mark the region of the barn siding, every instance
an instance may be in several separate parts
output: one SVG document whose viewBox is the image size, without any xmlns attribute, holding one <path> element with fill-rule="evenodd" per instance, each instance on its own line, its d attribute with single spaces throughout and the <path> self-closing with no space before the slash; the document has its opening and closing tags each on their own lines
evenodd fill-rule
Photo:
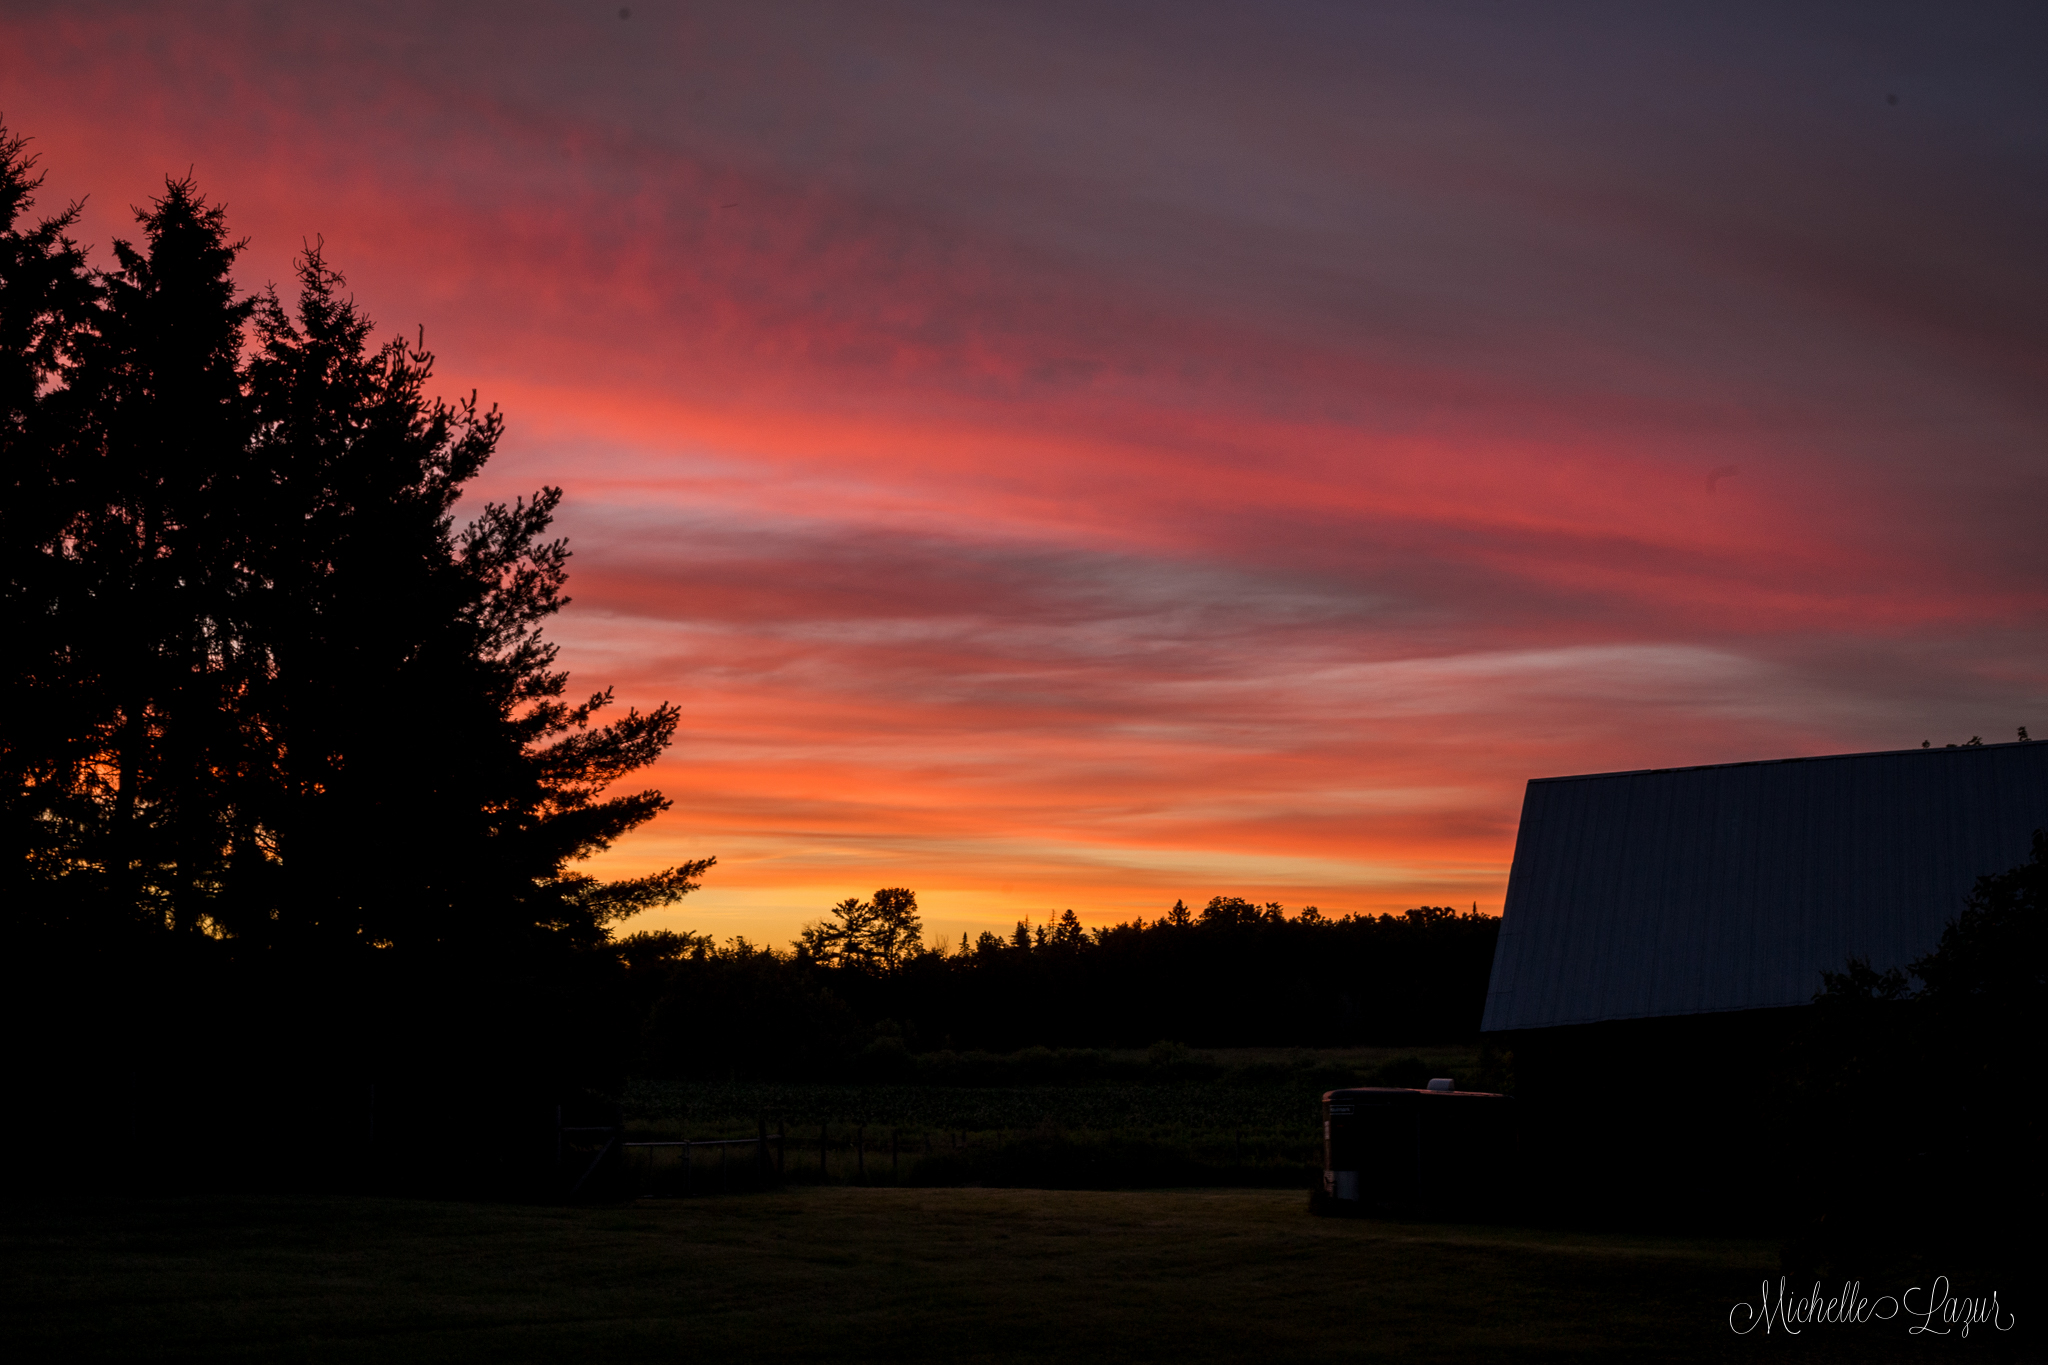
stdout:
<svg viewBox="0 0 2048 1365">
<path fill-rule="evenodd" d="M 1533 780 L 1528 784 L 1482 1027 L 1487 1032 L 1804 1004 L 1850 956 L 1867 957 L 1878 969 L 1904 965 L 1933 948 L 1980 875 L 2004 871 L 2028 859 L 2032 831 L 2048 827 L 2048 742 L 1889 752 Z"/>
</svg>

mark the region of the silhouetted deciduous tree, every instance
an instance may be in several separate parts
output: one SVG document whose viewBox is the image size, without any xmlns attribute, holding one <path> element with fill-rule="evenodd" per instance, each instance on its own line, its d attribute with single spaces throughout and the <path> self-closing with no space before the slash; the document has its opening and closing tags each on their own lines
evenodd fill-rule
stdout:
<svg viewBox="0 0 2048 1365">
<path fill-rule="evenodd" d="M 801 954 L 818 963 L 864 971 L 891 972 L 922 951 L 922 921 L 918 914 L 915 893 L 906 888 L 884 888 L 876 891 L 871 901 L 849 898 L 829 908 L 828 918 L 805 926 L 796 945 Z"/>
<path fill-rule="evenodd" d="M 1801 1192 L 1807 1223 L 1794 1238 L 1796 1269 L 1837 1274 L 1905 1265 L 1936 1248 L 1957 1262 L 2034 1223 L 2040 1214 L 2038 1083 L 2041 1066 L 2036 1030 L 2048 1001 L 2048 832 L 2035 832 L 2030 862 L 1980 879 L 1934 950 L 1901 969 L 1879 971 L 1856 959 L 1825 975 L 1786 1077 L 1807 1170 L 1828 1162 L 1838 1177 Z M 1980 1197 L 1969 1200 L 1932 1199 L 1899 1172 L 1966 1172 Z"/>
</svg>

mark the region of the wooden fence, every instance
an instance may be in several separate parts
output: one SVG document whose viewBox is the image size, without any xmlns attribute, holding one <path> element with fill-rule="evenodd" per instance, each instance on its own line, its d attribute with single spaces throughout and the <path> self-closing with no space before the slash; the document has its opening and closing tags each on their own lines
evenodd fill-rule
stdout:
<svg viewBox="0 0 2048 1365">
<path fill-rule="evenodd" d="M 620 1143 L 622 1152 L 644 1151 L 648 1158 L 645 1172 L 632 1172 L 628 1177 L 641 1193 L 657 1193 L 660 1154 L 669 1151 L 679 1156 L 680 1194 L 698 1193 L 713 1180 L 709 1171 L 700 1177 L 695 1168 L 698 1155 L 717 1152 L 715 1187 L 723 1190 L 735 1184 L 727 1162 L 736 1149 L 753 1148 L 753 1160 L 743 1182 L 750 1188 L 781 1184 L 784 1175 L 786 1142 L 782 1125 L 778 1122 L 775 1133 L 769 1134 L 765 1118 L 761 1120 L 755 1138 L 696 1140 L 646 1140 Z M 633 1178 L 644 1174 L 645 1181 Z"/>
</svg>

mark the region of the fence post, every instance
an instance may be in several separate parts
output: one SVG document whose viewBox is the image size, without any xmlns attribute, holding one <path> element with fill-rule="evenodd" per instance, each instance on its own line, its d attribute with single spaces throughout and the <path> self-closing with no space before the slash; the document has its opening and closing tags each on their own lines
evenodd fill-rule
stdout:
<svg viewBox="0 0 2048 1365">
<path fill-rule="evenodd" d="M 621 1140 L 624 1131 L 621 1126 L 600 1130 L 607 1133 L 605 1142 L 597 1155 L 569 1191 L 569 1197 L 573 1199 L 603 1162 L 605 1158 Z"/>
<path fill-rule="evenodd" d="M 828 1124 L 821 1122 L 819 1151 L 820 1165 L 820 1184 L 828 1183 L 827 1154 L 827 1144 Z"/>
<path fill-rule="evenodd" d="M 864 1125 L 857 1126 L 856 1143 L 857 1171 L 857 1183 L 865 1185 L 864 1146 Z"/>
<path fill-rule="evenodd" d="M 890 1140 L 891 1172 L 891 1181 L 892 1185 L 899 1183 L 899 1166 L 898 1155 L 900 1130 L 892 1130 Z"/>
<path fill-rule="evenodd" d="M 782 1181 L 785 1172 L 786 1138 L 784 1120 L 779 1116 L 776 1133 L 775 1166 L 778 1183 Z"/>
<path fill-rule="evenodd" d="M 767 1134 L 765 1113 L 757 1115 L 758 1121 L 756 1159 L 756 1173 L 757 1181 L 765 1183 L 768 1167 Z"/>
</svg>

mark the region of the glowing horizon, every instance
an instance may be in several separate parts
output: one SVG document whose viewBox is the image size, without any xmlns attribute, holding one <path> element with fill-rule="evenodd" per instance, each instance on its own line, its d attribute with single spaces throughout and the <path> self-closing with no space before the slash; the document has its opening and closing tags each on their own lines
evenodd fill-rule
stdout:
<svg viewBox="0 0 2048 1365">
<path fill-rule="evenodd" d="M 615 684 L 622 702 L 681 704 L 683 732 L 652 778 L 675 807 L 601 861 L 620 875 L 715 853 L 705 890 L 644 922 L 781 944 L 838 898 L 910 885 L 936 938 L 1073 910 L 1094 925 L 1224 894 L 1339 912 L 1501 903 L 1524 781 L 1541 776 L 2048 734 L 2048 543 L 2035 526 L 2048 482 L 2048 191 L 2036 164 L 2048 103 L 2039 20 L 1728 10 L 1690 17 L 1599 6 L 1528 16 L 1451 8 L 1212 10 L 640 4 L 361 9 L 307 17 L 225 6 L 204 28 L 152 5 L 53 7 L 0 17 L 0 112 L 44 159 L 42 212 L 89 193 L 82 242 L 134 233 L 124 211 L 188 167 L 249 243 L 239 278 L 259 289 L 315 234 L 385 334 L 423 327 L 444 389 L 504 406 L 510 434 L 476 498 L 562 484 L 575 601 L 553 627 L 575 686 Z"/>
</svg>

